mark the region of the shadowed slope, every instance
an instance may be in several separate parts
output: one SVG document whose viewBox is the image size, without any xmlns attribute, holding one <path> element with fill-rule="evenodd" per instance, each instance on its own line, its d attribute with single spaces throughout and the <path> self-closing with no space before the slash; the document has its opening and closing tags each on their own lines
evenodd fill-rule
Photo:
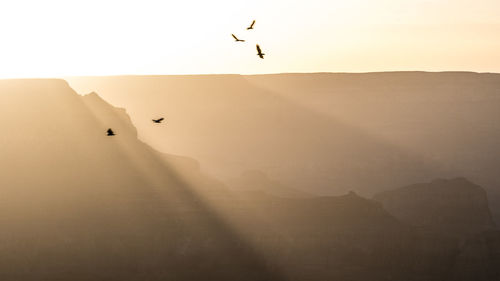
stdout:
<svg viewBox="0 0 500 281">
<path fill-rule="evenodd" d="M 277 198 L 261 192 L 247 193 L 231 193 L 221 183 L 202 174 L 196 161 L 181 156 L 163 155 L 136 139 L 136 133 L 123 110 L 114 108 L 95 95 L 79 96 L 62 80 L 0 80 L 0 123 L 5 130 L 0 145 L 0 164 L 4 173 L 0 180 L 0 225 L 4 228 L 0 235 L 0 280 L 297 280 L 444 280 L 449 276 L 460 250 L 460 241 L 438 233 L 422 234 L 392 218 L 378 203 L 351 193 L 343 196 L 300 199 Z M 105 136 L 105 130 L 109 127 L 116 129 L 117 135 L 112 138 Z"/>
<path fill-rule="evenodd" d="M 285 185 L 311 193 L 330 194 L 341 194 L 349 190 L 356 190 L 369 194 L 385 188 L 409 183 L 450 172 L 429 159 L 412 154 L 323 113 L 313 111 L 281 94 L 261 87 L 244 76 L 230 75 L 204 76 L 147 76 L 84 78 L 68 79 L 78 89 L 96 89 L 114 103 L 126 106 L 139 130 L 140 138 L 162 151 L 191 156 L 199 160 L 208 171 L 223 179 L 232 178 L 246 170 L 261 170 Z M 168 126 L 161 130 L 142 120 L 149 120 L 151 112 L 167 116 L 170 120 Z"/>
<path fill-rule="evenodd" d="M 69 78 L 70 83 L 80 92 L 97 90 L 107 99 L 128 108 L 141 138 L 160 150 L 195 157 L 212 173 L 225 179 L 235 177 L 245 170 L 260 169 L 285 185 L 315 193 L 341 193 L 352 189 L 367 194 L 440 177 L 464 176 L 488 189 L 494 214 L 500 214 L 498 168 L 499 134 L 500 78 L 498 74 L 486 74 L 458 72 L 433 73 L 415 72 L 393 72 L 389 73 L 344 74 L 325 73 L 239 76 L 234 75 L 182 76 L 144 76 Z M 168 115 L 172 119 L 165 130 L 159 130 L 148 123 L 151 112 Z"/>
<path fill-rule="evenodd" d="M 134 130 L 123 110 L 111 108 L 94 94 L 86 97 L 77 96 L 63 80 L 0 80 L 0 108 L 3 133 L 0 149 L 2 156 L 0 163 L 3 174 L 0 180 L 1 191 L 0 220 L 4 230 L 0 235 L 2 245 L 0 275 L 3 280 L 190 280 L 198 279 L 211 280 L 259 279 L 270 280 L 280 279 L 279 275 L 270 271 L 265 263 L 217 214 L 205 201 L 223 187 L 208 179 L 214 190 L 197 191 L 172 170 L 158 153 L 136 139 Z M 119 134 L 112 139 L 105 136 L 106 127 L 114 127 Z"/>
<path fill-rule="evenodd" d="M 251 83 L 297 102 L 316 112 L 321 112 L 349 124 L 360 128 L 369 134 L 421 157 L 438 163 L 443 167 L 457 171 L 452 175 L 465 177 L 485 187 L 492 203 L 492 210 L 498 223 L 500 216 L 500 179 L 498 175 L 500 160 L 497 156 L 500 149 L 500 126 L 498 110 L 500 106 L 500 75 L 491 73 L 449 72 L 436 73 L 416 72 L 389 72 L 387 73 L 343 74 L 322 73 L 314 74 L 290 74 L 245 76 Z M 428 177 L 419 181 L 427 181 Z M 439 177 L 445 177 L 442 173 Z"/>
<path fill-rule="evenodd" d="M 478 186 L 463 178 L 457 178 L 449 180 L 440 179 L 427 183 L 416 184 L 400 188 L 395 190 L 386 191 L 375 195 L 374 199 L 382 203 L 385 209 L 402 221 L 418 227 L 456 234 L 474 234 L 486 231 L 495 227 L 489 208 L 485 190 Z"/>
</svg>

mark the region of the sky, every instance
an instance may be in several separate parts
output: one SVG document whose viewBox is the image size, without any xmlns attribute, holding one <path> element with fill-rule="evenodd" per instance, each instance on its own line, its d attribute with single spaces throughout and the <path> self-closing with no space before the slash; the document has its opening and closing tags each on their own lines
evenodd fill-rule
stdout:
<svg viewBox="0 0 500 281">
<path fill-rule="evenodd" d="M 242 1 L 236 0 L 164 1 L 48 0 L 1 0 L 0 5 L 0 78 L 25 77 L 53 77 L 87 75 L 158 74 L 211 74 L 226 73 L 249 74 L 291 72 L 348 72 L 403 71 L 407 70 L 500 72 L 500 0 L 346 0 L 342 1 L 332 0 L 264 0 Z M 264 60 L 258 59 L 254 44 L 259 44 L 266 55 Z M 237 43 L 231 38 L 232 33 L 245 40 L 245 43 Z M 245 28 L 255 19 L 255 29 L 249 32 Z"/>
</svg>

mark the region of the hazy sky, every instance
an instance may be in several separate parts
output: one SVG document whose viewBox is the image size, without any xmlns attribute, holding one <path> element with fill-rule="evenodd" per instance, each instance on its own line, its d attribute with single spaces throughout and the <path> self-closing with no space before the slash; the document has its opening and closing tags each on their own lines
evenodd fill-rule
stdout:
<svg viewBox="0 0 500 281">
<path fill-rule="evenodd" d="M 80 75 L 222 73 L 328 72 L 356 72 L 402 70 L 460 70 L 500 72 L 500 0 L 346 0 L 342 1 L 330 0 L 256 0 L 248 1 L 226 0 L 198 1 L 125 1 L 88 0 L 80 1 L 2 0 L 0 4 L 0 77 L 38 77 Z M 255 43 L 259 43 L 267 55 L 262 61 L 256 56 Z M 230 33 L 247 40 L 246 44 L 234 43 Z M 245 28 L 253 19 L 257 20 L 255 30 L 246 32 Z"/>
</svg>

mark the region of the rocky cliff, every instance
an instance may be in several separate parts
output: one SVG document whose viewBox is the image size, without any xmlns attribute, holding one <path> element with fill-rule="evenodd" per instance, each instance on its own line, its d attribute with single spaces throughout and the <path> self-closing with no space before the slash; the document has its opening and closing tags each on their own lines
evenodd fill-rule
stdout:
<svg viewBox="0 0 500 281">
<path fill-rule="evenodd" d="M 380 203 L 362 197 L 353 192 L 343 196 L 304 198 L 280 198 L 262 192 L 234 193 L 217 180 L 205 175 L 196 161 L 185 157 L 161 154 L 137 139 L 137 134 L 125 111 L 112 106 L 94 94 L 79 96 L 63 80 L 0 80 L 0 127 L 3 131 L 0 140 L 0 193 L 0 280 L 307 280 L 445 280 L 451 276 L 461 248 L 458 240 L 440 233 L 424 233 L 390 215 Z M 476 257 L 489 261 L 488 251 L 483 251 Z M 116 131 L 116 136 L 108 137 L 105 132 L 109 127 Z M 482 268 L 472 266 L 469 275 Z"/>
<path fill-rule="evenodd" d="M 375 195 L 374 199 L 382 203 L 384 207 L 393 215 L 402 221 L 416 227 L 432 229 L 439 231 L 462 233 L 464 234 L 475 233 L 479 233 L 495 227 L 489 207 L 487 196 L 484 189 L 464 178 L 456 178 L 450 180 L 440 179 L 427 183 L 416 184 L 389 191 L 383 192 Z"/>
</svg>

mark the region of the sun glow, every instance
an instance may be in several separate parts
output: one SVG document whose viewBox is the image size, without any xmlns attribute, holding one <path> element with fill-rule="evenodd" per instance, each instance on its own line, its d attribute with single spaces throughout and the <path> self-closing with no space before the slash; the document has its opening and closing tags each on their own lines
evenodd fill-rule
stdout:
<svg viewBox="0 0 500 281">
<path fill-rule="evenodd" d="M 37 1 L 2 1 L 0 5 L 0 35 L 2 39 L 0 47 L 0 77 L 47 77 L 81 75 L 230 73 L 312 72 L 323 71 L 443 70 L 500 71 L 498 49 L 500 45 L 500 22 L 496 15 L 500 8 L 499 1 L 485 0 L 480 2 L 468 0 L 458 1 L 444 0 L 428 1 L 414 0 L 406 1 L 384 0 L 324 1 L 320 0 L 300 1 L 233 1 L 225 0 L 203 1 Z M 267 55 L 263 61 L 256 57 L 255 43 L 260 44 Z M 246 40 L 245 44 L 234 44 L 231 32 Z M 245 27 L 254 19 L 258 20 L 254 30 L 246 32 Z"/>
</svg>

